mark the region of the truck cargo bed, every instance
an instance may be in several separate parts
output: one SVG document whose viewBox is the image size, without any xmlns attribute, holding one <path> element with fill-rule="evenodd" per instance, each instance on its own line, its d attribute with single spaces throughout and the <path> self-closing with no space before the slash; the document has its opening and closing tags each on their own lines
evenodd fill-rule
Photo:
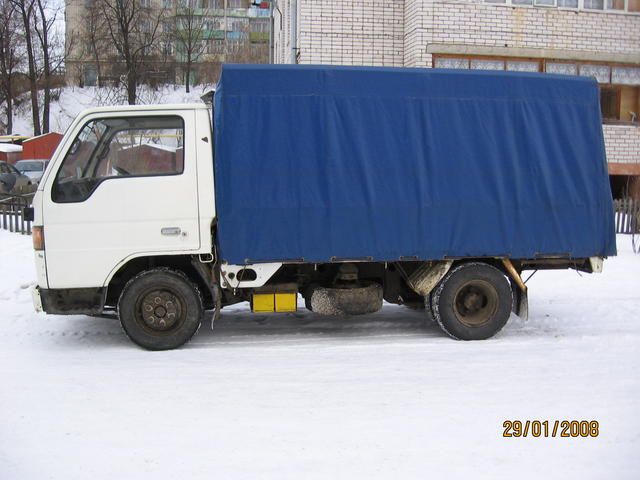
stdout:
<svg viewBox="0 0 640 480">
<path fill-rule="evenodd" d="M 616 255 L 612 200 L 607 172 L 597 82 L 589 78 L 527 73 L 347 67 L 225 65 L 216 91 L 214 108 L 216 205 L 220 257 L 231 264 L 283 261 L 324 262 L 348 260 L 391 261 L 493 256 L 527 259 L 546 257 L 580 258 Z"/>
</svg>

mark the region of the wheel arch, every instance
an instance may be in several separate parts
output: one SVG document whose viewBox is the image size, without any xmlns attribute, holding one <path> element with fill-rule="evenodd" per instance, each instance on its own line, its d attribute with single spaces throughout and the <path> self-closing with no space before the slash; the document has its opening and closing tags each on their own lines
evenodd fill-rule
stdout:
<svg viewBox="0 0 640 480">
<path fill-rule="evenodd" d="M 164 267 L 179 271 L 183 273 L 193 282 L 199 287 L 204 303 L 205 309 L 209 309 L 213 307 L 213 300 L 210 288 L 203 277 L 192 264 L 192 255 L 147 255 L 126 259 L 112 271 L 105 284 L 106 289 L 105 306 L 116 307 L 120 294 L 129 280 L 144 271 L 160 267 Z"/>
<path fill-rule="evenodd" d="M 502 272 L 509 281 L 513 296 L 513 312 L 517 315 L 526 320 L 528 317 L 528 290 L 521 277 L 522 271 L 522 261 L 519 259 L 512 259 L 508 257 L 479 257 L 477 258 L 470 258 L 456 259 L 451 267 L 451 270 L 461 265 L 469 263 L 483 263 L 491 266 Z"/>
</svg>

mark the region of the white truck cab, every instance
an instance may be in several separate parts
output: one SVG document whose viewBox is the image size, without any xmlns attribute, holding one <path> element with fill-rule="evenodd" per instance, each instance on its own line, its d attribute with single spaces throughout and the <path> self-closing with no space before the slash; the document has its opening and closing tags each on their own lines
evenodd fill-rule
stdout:
<svg viewBox="0 0 640 480">
<path fill-rule="evenodd" d="M 215 214 L 213 195 L 213 170 L 210 110 L 204 105 L 194 105 L 121 107 L 117 109 L 99 108 L 88 110 L 74 121 L 52 159 L 52 164 L 41 183 L 35 200 L 40 218 L 36 218 L 36 225 L 46 223 L 46 262 L 39 261 L 39 280 L 46 280 L 41 285 L 51 289 L 95 287 L 105 287 L 119 267 L 133 258 L 152 254 L 211 253 L 211 224 Z M 201 201 L 199 193 L 206 195 L 206 201 Z"/>
<path fill-rule="evenodd" d="M 139 106 L 89 109 L 76 118 L 56 151 L 34 198 L 35 226 L 47 225 L 43 232 L 44 248 L 36 251 L 38 292 L 55 291 L 58 302 L 51 298 L 39 299 L 55 311 L 54 302 L 64 311 L 99 309 L 104 302 L 96 299 L 106 295 L 106 288 L 120 268 L 136 258 L 193 254 L 212 255 L 211 228 L 215 212 L 210 108 L 203 104 L 187 105 Z M 73 301 L 62 298 L 66 290 L 74 297 Z M 36 228 L 36 239 L 41 234 Z"/>
</svg>

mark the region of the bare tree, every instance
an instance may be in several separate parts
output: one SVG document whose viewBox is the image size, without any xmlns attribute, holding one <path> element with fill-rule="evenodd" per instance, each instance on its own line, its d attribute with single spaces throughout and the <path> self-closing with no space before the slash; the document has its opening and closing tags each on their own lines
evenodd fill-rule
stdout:
<svg viewBox="0 0 640 480">
<path fill-rule="evenodd" d="M 47 0 L 34 0 L 37 8 L 34 17 L 34 27 L 39 43 L 39 48 L 42 59 L 42 78 L 44 89 L 44 96 L 42 108 L 42 132 L 47 133 L 50 129 L 50 113 L 52 78 L 52 58 L 54 54 L 53 49 L 53 28 L 55 24 L 57 16 L 57 9 L 48 4 Z"/>
<path fill-rule="evenodd" d="M 106 27 L 111 41 L 116 48 L 117 54 L 125 69 L 124 81 L 127 92 L 127 99 L 129 104 L 136 104 L 138 86 L 143 78 L 145 66 L 152 56 L 157 53 L 154 47 L 160 35 L 160 26 L 165 15 L 165 9 L 151 9 L 149 0 L 97 0 L 96 4 L 102 13 L 102 19 Z"/>
<path fill-rule="evenodd" d="M 183 66 L 183 73 L 186 93 L 190 91 L 191 75 L 193 68 L 193 63 L 199 61 L 203 54 L 206 47 L 204 31 L 212 29 L 208 22 L 208 17 L 210 13 L 208 9 L 200 6 L 200 0 L 180 0 L 176 5 L 173 16 L 171 36 L 175 43 L 176 49 Z"/>
<path fill-rule="evenodd" d="M 33 31 L 33 23 L 35 20 L 36 0 L 9 0 L 15 8 L 22 22 L 23 33 L 28 63 L 28 73 L 30 90 L 33 127 L 33 131 L 34 135 L 39 135 L 42 133 L 40 120 L 38 98 L 38 84 L 37 67 L 35 55 Z"/>
<path fill-rule="evenodd" d="M 19 46 L 20 40 L 17 27 L 18 23 L 17 14 L 14 5 L 7 0 L 0 0 L 0 95 L 5 102 L 6 128 L 6 133 L 11 134 L 13 130 L 13 118 L 14 92 L 13 86 L 14 82 L 14 73 L 20 65 Z"/>
</svg>

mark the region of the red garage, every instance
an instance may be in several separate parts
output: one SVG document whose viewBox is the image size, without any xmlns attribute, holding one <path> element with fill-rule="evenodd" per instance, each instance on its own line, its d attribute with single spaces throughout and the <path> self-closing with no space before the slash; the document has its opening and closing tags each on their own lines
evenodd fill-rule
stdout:
<svg viewBox="0 0 640 480">
<path fill-rule="evenodd" d="M 27 140 L 24 140 L 22 144 L 23 148 L 22 159 L 31 159 L 50 160 L 55 150 L 62 139 L 63 135 L 55 132 L 51 132 L 39 136 L 33 137 Z"/>
</svg>

